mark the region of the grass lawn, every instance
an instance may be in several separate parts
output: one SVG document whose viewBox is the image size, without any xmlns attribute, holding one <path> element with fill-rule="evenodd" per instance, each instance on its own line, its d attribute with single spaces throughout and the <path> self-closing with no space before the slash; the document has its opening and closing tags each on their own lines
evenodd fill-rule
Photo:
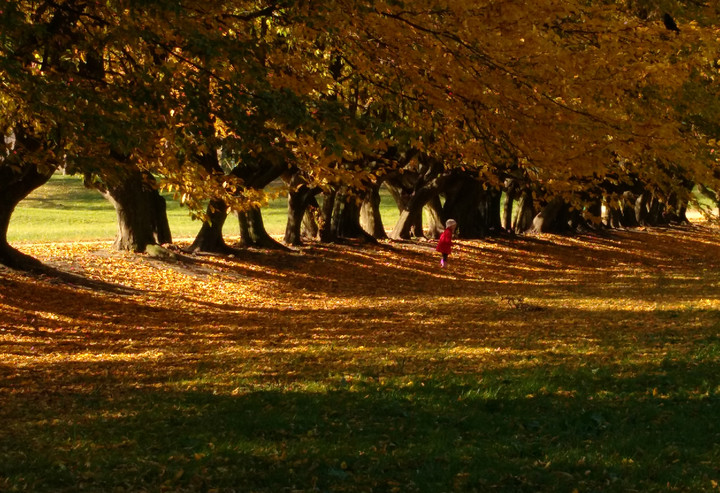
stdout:
<svg viewBox="0 0 720 493">
<path fill-rule="evenodd" d="M 165 263 L 147 256 L 110 252 L 107 243 L 23 245 L 21 249 L 60 269 L 106 284 L 103 289 L 0 270 L 0 491 L 371 492 L 527 491 L 602 492 L 716 491 L 720 480 L 720 252 L 717 228 L 618 231 L 603 236 L 563 237 L 543 236 L 459 242 L 447 270 L 440 270 L 431 243 L 389 243 L 367 248 L 311 244 L 292 252 L 248 252 L 240 259 L 200 256 Z"/>
<path fill-rule="evenodd" d="M 116 233 L 116 218 L 113 206 L 97 192 L 84 188 L 80 177 L 55 174 L 47 184 L 33 192 L 30 196 L 20 203 L 13 215 L 7 237 L 11 243 L 25 243 L 106 240 L 112 240 Z M 183 207 L 169 195 L 165 195 L 167 202 L 167 213 L 173 238 L 193 238 L 199 231 L 201 223 L 191 218 L 188 209 Z M 285 196 L 272 201 L 263 208 L 263 218 L 267 231 L 272 235 L 284 235 L 287 219 L 287 202 Z M 381 211 L 386 227 L 392 227 L 398 216 L 396 207 L 389 194 L 384 194 L 381 206 Z M 232 217 L 227 220 L 223 233 L 229 237 L 237 236 L 239 232 L 237 220 Z"/>
</svg>

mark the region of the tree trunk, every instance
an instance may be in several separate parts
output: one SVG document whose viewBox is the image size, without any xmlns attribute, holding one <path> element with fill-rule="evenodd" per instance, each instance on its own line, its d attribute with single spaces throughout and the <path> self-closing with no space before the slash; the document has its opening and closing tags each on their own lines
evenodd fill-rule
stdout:
<svg viewBox="0 0 720 493">
<path fill-rule="evenodd" d="M 113 246 L 118 250 L 140 252 L 144 252 L 148 245 L 167 243 L 171 242 L 170 230 L 166 214 L 165 201 L 153 185 L 154 179 L 151 175 L 133 169 L 121 179 L 106 185 L 102 193 L 113 205 L 116 211 L 118 227 L 118 232 Z"/>
<path fill-rule="evenodd" d="M 602 197 L 598 197 L 592 199 L 583 214 L 582 218 L 586 225 L 592 228 L 602 228 L 602 208 L 603 204 Z"/>
<path fill-rule="evenodd" d="M 380 212 L 380 204 L 381 200 L 380 193 L 380 183 L 372 186 L 367 193 L 360 210 L 360 224 L 367 233 L 378 239 L 386 239 L 387 237 Z"/>
<path fill-rule="evenodd" d="M 501 214 L 500 225 L 506 232 L 513 232 L 513 215 L 515 202 L 518 200 L 521 194 L 521 189 L 520 184 L 516 178 L 507 178 L 504 182 L 504 194 L 505 200 L 502 206 Z"/>
<path fill-rule="evenodd" d="M 631 191 L 625 191 L 622 196 L 621 202 L 622 212 L 620 218 L 620 223 L 623 227 L 630 228 L 639 226 L 635 209 L 636 199 L 634 195 Z"/>
<path fill-rule="evenodd" d="M 643 226 L 648 225 L 648 204 L 650 197 L 649 192 L 644 192 L 636 199 L 634 208 L 635 212 L 635 219 L 638 224 Z"/>
<path fill-rule="evenodd" d="M 458 230 L 457 234 L 463 238 L 478 238 L 482 236 L 479 214 L 480 203 L 483 197 L 484 192 L 479 181 L 465 177 L 454 177 L 450 186 L 446 194 L 446 200 L 443 209 L 443 216 L 446 218 L 452 218 L 456 220 L 458 224 Z"/>
<path fill-rule="evenodd" d="M 666 223 L 663 215 L 665 211 L 665 204 L 661 203 L 659 199 L 655 196 L 652 197 L 649 204 L 648 211 L 647 221 L 650 225 L 654 226 L 658 226 Z"/>
<path fill-rule="evenodd" d="M 224 254 L 229 254 L 235 252 L 232 248 L 228 246 L 224 240 L 222 230 L 228 215 L 226 203 L 220 199 L 212 199 L 208 205 L 207 214 L 208 220 L 204 222 L 192 245 L 187 249 L 191 252 L 202 252 Z"/>
<path fill-rule="evenodd" d="M 422 213 L 426 198 L 419 196 L 415 196 L 406 204 L 404 209 L 400 213 L 398 221 L 391 232 L 389 237 L 396 240 L 403 239 L 410 239 L 413 235 L 416 236 L 421 233 Z"/>
<path fill-rule="evenodd" d="M 318 222 L 318 216 L 320 208 L 319 204 L 313 196 L 309 207 L 307 208 L 303 217 L 302 228 L 302 236 L 311 239 L 319 239 L 320 229 Z"/>
<path fill-rule="evenodd" d="M 329 243 L 335 241 L 337 238 L 335 234 L 335 231 L 332 226 L 332 220 L 334 207 L 337 194 L 337 190 L 333 189 L 332 190 L 323 192 L 323 203 L 320 211 L 321 215 L 321 222 L 319 232 L 320 241 L 324 243 Z"/>
<path fill-rule="evenodd" d="M 335 239 L 345 238 L 362 239 L 375 242 L 375 238 L 364 230 L 360 223 L 360 211 L 361 205 L 356 194 L 352 190 L 347 187 L 342 187 L 335 196 L 331 220 L 331 227 Z"/>
<path fill-rule="evenodd" d="M 543 208 L 541 212 L 537 214 L 533 220 L 532 230 L 537 233 L 554 233 L 562 231 L 564 228 L 560 224 L 566 204 L 564 200 L 560 197 L 555 197 Z"/>
<path fill-rule="evenodd" d="M 311 189 L 307 185 L 302 185 L 295 190 L 291 189 L 288 194 L 288 219 L 285 232 L 284 243 L 291 245 L 300 245 L 302 242 L 302 232 L 303 222 L 309 207 L 314 200 L 315 190 Z M 317 230 L 313 233 L 317 234 Z"/>
<path fill-rule="evenodd" d="M 440 193 L 447 183 L 450 177 L 447 173 L 436 177 L 422 185 L 415 188 L 401 209 L 398 221 L 389 236 L 391 239 L 410 239 L 412 232 L 417 236 L 422 236 L 422 213 L 424 206 Z"/>
<path fill-rule="evenodd" d="M 41 267 L 41 262 L 16 250 L 8 244 L 7 235 L 12 214 L 18 204 L 34 190 L 46 183 L 52 175 L 51 168 L 44 172 L 39 171 L 35 165 L 23 165 L 19 174 L 8 166 L 0 165 L 0 264 L 16 269 L 29 270 Z"/>
<path fill-rule="evenodd" d="M 514 233 L 521 234 L 531 230 L 533 224 L 533 220 L 536 214 L 532 192 L 527 189 L 521 193 L 518 205 L 518 210 L 513 225 Z"/>
<path fill-rule="evenodd" d="M 606 197 L 604 202 L 605 210 L 603 217 L 605 227 L 613 229 L 620 227 L 622 219 L 622 212 L 623 202 L 614 195 L 610 197 Z"/>
<path fill-rule="evenodd" d="M 501 205 L 502 193 L 498 190 L 490 189 L 485 191 L 484 198 L 481 202 L 480 207 L 480 216 L 483 233 L 486 236 L 499 233 L 503 229 L 501 213 L 502 209 Z"/>
<path fill-rule="evenodd" d="M 15 139 L 12 152 L 0 157 L 0 264 L 17 269 L 28 270 L 38 269 L 42 267 L 42 263 L 35 259 L 18 251 L 9 245 L 7 237 L 11 217 L 17 205 L 33 191 L 47 182 L 57 168 L 57 162 L 46 162 L 44 166 L 39 168 L 36 164 L 23 162 L 23 157 L 29 154 L 35 154 L 43 149 L 43 142 L 28 132 L 23 125 L 17 124 L 13 133 Z"/>
<path fill-rule="evenodd" d="M 438 239 L 444 230 L 445 226 L 443 219 L 442 204 L 439 196 L 435 196 L 425 205 L 425 211 L 427 211 L 429 218 L 428 222 L 427 235 L 429 238 Z"/>
<path fill-rule="evenodd" d="M 241 237 L 240 244 L 246 247 L 250 246 L 254 247 L 270 249 L 286 249 L 286 247 L 271 237 L 267 232 L 265 228 L 260 207 L 253 207 L 245 211 L 238 213 L 238 217 Z"/>
<path fill-rule="evenodd" d="M 505 191 L 505 201 L 502 208 L 501 224 L 502 228 L 506 231 L 512 231 L 512 218 L 514 202 L 514 197 L 509 191 Z"/>
</svg>

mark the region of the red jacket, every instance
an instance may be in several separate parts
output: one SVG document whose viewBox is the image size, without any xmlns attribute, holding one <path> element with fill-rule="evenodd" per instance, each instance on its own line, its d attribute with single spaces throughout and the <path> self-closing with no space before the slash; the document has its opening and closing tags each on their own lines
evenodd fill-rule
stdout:
<svg viewBox="0 0 720 493">
<path fill-rule="evenodd" d="M 452 236 L 453 232 L 451 228 L 447 228 L 441 235 L 438 241 L 436 248 L 437 251 L 444 254 L 450 254 L 452 245 Z"/>
</svg>

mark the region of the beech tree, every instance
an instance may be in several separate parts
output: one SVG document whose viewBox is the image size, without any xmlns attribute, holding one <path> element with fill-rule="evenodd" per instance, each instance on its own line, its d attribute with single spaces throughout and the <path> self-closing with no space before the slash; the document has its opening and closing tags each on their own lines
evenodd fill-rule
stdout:
<svg viewBox="0 0 720 493">
<path fill-rule="evenodd" d="M 597 224 L 602 201 L 626 212 L 634 205 L 638 216 L 681 212 L 688 200 L 690 182 L 718 191 L 712 105 L 702 104 L 716 94 L 718 12 L 712 6 L 680 1 L 601 2 L 545 0 L 533 3 L 445 1 L 336 1 L 328 4 L 239 1 L 212 3 L 190 0 L 144 4 L 115 0 L 108 2 L 1 2 L 0 65 L 0 108 L 4 138 L 0 161 L 3 197 L 0 207 L 0 262 L 17 264 L 18 254 L 6 244 L 6 228 L 14 206 L 61 164 L 90 175 L 121 206 L 121 197 L 145 197 L 147 206 L 162 208 L 153 198 L 160 187 L 175 193 L 191 212 L 206 221 L 196 243 L 223 245 L 221 225 L 230 211 L 239 212 L 245 240 L 263 244 L 259 207 L 265 202 L 263 187 L 272 178 L 284 175 L 298 195 L 291 203 L 304 210 L 317 190 L 324 194 L 323 238 L 359 233 L 362 200 L 383 181 L 396 191 L 404 209 L 390 236 L 400 238 L 424 232 L 420 212 L 427 205 L 433 213 L 430 236 L 448 213 L 460 217 L 459 233 L 476 237 L 501 228 L 524 230 L 535 212 L 534 228 L 541 230 L 572 224 Z M 155 215 L 136 221 L 119 221 L 143 233 L 117 246 L 140 251 L 166 232 Z M 500 211 L 500 194 L 522 202 L 517 218 Z M 286 239 L 296 243 L 300 212 L 294 211 Z M 139 202 L 133 198 L 117 210 L 128 211 Z"/>
</svg>

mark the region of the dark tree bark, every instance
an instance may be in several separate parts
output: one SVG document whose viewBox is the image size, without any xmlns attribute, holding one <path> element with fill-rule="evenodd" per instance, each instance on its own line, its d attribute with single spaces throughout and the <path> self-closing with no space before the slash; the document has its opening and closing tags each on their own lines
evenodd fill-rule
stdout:
<svg viewBox="0 0 720 493">
<path fill-rule="evenodd" d="M 207 210 L 207 219 L 202 225 L 192 244 L 187 250 L 191 252 L 202 252 L 222 254 L 230 254 L 236 251 L 226 244 L 223 235 L 222 230 L 228 215 L 226 203 L 220 199 L 212 199 L 209 204 Z"/>
<path fill-rule="evenodd" d="M 253 207 L 245 211 L 238 213 L 238 217 L 240 230 L 240 245 L 244 247 L 255 247 L 269 249 L 287 249 L 287 247 L 278 242 L 267 233 L 262 216 L 261 208 Z"/>
<path fill-rule="evenodd" d="M 650 225 L 648 223 L 648 206 L 651 196 L 649 192 L 645 191 L 636 198 L 634 209 L 636 222 L 642 226 Z"/>
<path fill-rule="evenodd" d="M 664 213 L 666 208 L 664 203 L 660 202 L 659 198 L 657 196 L 653 195 L 650 200 L 647 217 L 647 222 L 652 226 L 657 226 L 661 225 L 666 224 L 664 217 Z"/>
<path fill-rule="evenodd" d="M 320 234 L 320 228 L 318 222 L 318 217 L 320 213 L 320 206 L 315 197 L 314 196 L 310 199 L 310 203 L 307 208 L 303 217 L 302 228 L 302 236 L 311 239 L 318 239 Z"/>
<path fill-rule="evenodd" d="M 320 241 L 324 243 L 331 243 L 337 239 L 335 231 L 332 227 L 332 218 L 337 194 L 337 190 L 333 189 L 328 191 L 324 191 L 322 195 L 323 197 L 323 202 L 320 210 L 321 222 L 319 232 Z"/>
<path fill-rule="evenodd" d="M 266 231 L 260 207 L 253 207 L 247 210 L 238 213 L 238 219 L 241 239 L 239 244 L 246 247 L 250 246 L 269 249 L 286 249 L 286 247 L 271 237 Z M 248 166 L 235 168 L 232 174 L 242 178 L 247 188 L 259 190 L 266 187 L 275 180 L 281 177 L 287 170 L 285 163 L 280 164 L 261 161 L 259 165 L 254 167 Z"/>
<path fill-rule="evenodd" d="M 424 207 L 443 190 L 450 178 L 450 174 L 440 174 L 429 180 L 419 182 L 408 198 L 400 212 L 399 218 L 389 237 L 396 240 L 403 239 L 410 239 L 412 234 L 416 236 L 422 236 L 422 212 Z"/>
<path fill-rule="evenodd" d="M 331 195 L 326 195 L 324 200 L 328 202 L 323 204 L 324 226 L 327 225 L 328 220 L 325 214 L 329 213 L 329 224 L 330 222 L 329 233 L 325 232 L 326 238 L 332 238 L 331 242 L 343 239 L 361 239 L 372 242 L 376 242 L 375 238 L 364 230 L 360 223 L 360 210 L 361 204 L 360 199 L 357 194 L 347 187 L 342 187 Z M 323 237 L 321 231 L 321 242 Z"/>
<path fill-rule="evenodd" d="M 443 220 L 443 210 L 441 201 L 439 196 L 437 196 L 432 197 L 425 207 L 425 211 L 427 211 L 429 217 L 428 221 L 427 234 L 428 237 L 434 239 L 438 239 L 446 227 Z"/>
<path fill-rule="evenodd" d="M 514 180 L 506 180 L 506 185 L 504 197 L 505 197 L 505 202 L 503 203 L 501 215 L 501 226 L 504 230 L 509 232 L 512 231 L 512 223 L 514 203 L 517 196 L 517 187 Z"/>
<path fill-rule="evenodd" d="M 606 197 L 604 202 L 605 210 L 603 221 L 606 228 L 620 228 L 622 217 L 622 201 L 616 197 Z"/>
<path fill-rule="evenodd" d="M 625 191 L 622 196 L 621 205 L 620 226 L 628 228 L 633 228 L 639 226 L 639 224 L 635 210 L 635 206 L 637 198 L 635 196 L 631 191 Z"/>
<path fill-rule="evenodd" d="M 589 203 L 583 216 L 583 220 L 585 225 L 593 229 L 600 228 L 603 226 L 602 219 L 602 208 L 603 204 L 602 197 L 598 196 L 591 199 Z"/>
<path fill-rule="evenodd" d="M 562 224 L 564 219 L 566 204 L 564 200 L 560 197 L 555 197 L 547 204 L 543 208 L 535 217 L 533 220 L 532 230 L 537 233 L 559 233 L 565 230 L 567 225 Z"/>
<path fill-rule="evenodd" d="M 385 230 L 380 212 L 380 205 L 381 201 L 380 192 L 381 182 L 373 185 L 367 192 L 360 210 L 360 224 L 367 233 L 378 239 L 387 239 L 387 234 Z"/>
<path fill-rule="evenodd" d="M 113 246 L 118 250 L 140 252 L 144 252 L 148 245 L 157 244 L 171 243 L 172 239 L 166 213 L 165 200 L 159 193 L 154 185 L 154 179 L 151 175 L 135 170 L 130 170 L 125 176 L 107 183 L 101 188 L 101 192 L 113 205 L 117 214 L 118 232 Z"/>
<path fill-rule="evenodd" d="M 0 160 L 0 264 L 16 269 L 31 270 L 42 265 L 39 261 L 22 253 L 9 245 L 7 235 L 11 217 L 17 205 L 33 191 L 47 182 L 52 175 L 52 168 L 41 171 L 34 165 L 21 165 L 19 172 Z"/>
<path fill-rule="evenodd" d="M 404 175 L 402 180 L 398 179 L 394 179 L 386 181 L 386 186 L 398 207 L 399 217 L 398 221 L 395 225 L 393 231 L 389 236 L 392 238 L 401 220 L 404 222 L 402 229 L 407 229 L 407 233 L 402 233 L 404 239 L 408 239 L 413 236 L 423 236 L 422 213 L 422 204 L 418 212 L 418 205 L 414 204 L 410 206 L 412 196 L 414 192 L 414 188 L 403 182 L 408 179 L 408 175 Z M 416 180 L 420 178 L 416 176 Z M 400 239 L 399 237 L 393 239 Z"/>
<path fill-rule="evenodd" d="M 521 193 L 518 205 L 518 210 L 513 225 L 513 229 L 515 233 L 520 234 L 524 233 L 532 229 L 533 225 L 533 220 L 537 213 L 535 207 L 533 196 L 531 190 L 526 189 Z"/>
<path fill-rule="evenodd" d="M 484 197 L 480 204 L 480 210 L 481 228 L 484 236 L 496 234 L 503 230 L 501 213 L 502 211 L 501 201 L 502 203 L 502 192 L 495 189 L 490 189 L 485 191 Z"/>
<path fill-rule="evenodd" d="M 18 251 L 8 243 L 7 236 L 11 217 L 17 205 L 33 191 L 47 182 L 57 168 L 57 162 L 47 162 L 41 167 L 34 163 L 24 162 L 24 156 L 41 152 L 46 143 L 33 135 L 21 125 L 16 125 L 14 132 L 15 141 L 13 151 L 5 156 L 0 156 L 0 264 L 16 269 L 27 270 L 41 269 L 42 265 L 39 261 Z"/>
<path fill-rule="evenodd" d="M 291 188 L 288 194 L 288 220 L 285 231 L 284 242 L 290 245 L 298 245 L 302 244 L 302 230 L 308 209 L 313 203 L 316 207 L 318 202 L 314 199 L 317 191 L 303 184 L 298 187 L 293 187 L 292 181 L 290 184 Z M 317 234 L 317 225 L 312 221 L 315 229 L 311 233 L 314 238 Z"/>
<path fill-rule="evenodd" d="M 478 211 L 483 192 L 481 182 L 464 177 L 454 176 L 450 181 L 445 193 L 446 197 L 445 203 L 443 207 L 443 217 L 456 219 L 458 226 L 457 235 L 466 238 L 477 238 L 481 236 L 480 226 L 478 218 Z"/>
<path fill-rule="evenodd" d="M 446 201 L 443 213 L 445 217 L 456 219 L 458 223 L 458 236 L 465 238 L 485 238 L 494 232 L 498 232 L 502 229 L 500 225 L 501 193 L 495 190 L 485 190 L 479 181 L 463 179 L 463 184 L 454 194 L 454 199 Z"/>
</svg>

